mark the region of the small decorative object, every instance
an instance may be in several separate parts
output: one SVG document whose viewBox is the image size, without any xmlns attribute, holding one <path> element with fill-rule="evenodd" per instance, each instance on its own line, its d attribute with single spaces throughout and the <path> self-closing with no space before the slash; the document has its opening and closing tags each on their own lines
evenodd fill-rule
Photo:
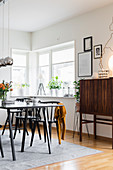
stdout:
<svg viewBox="0 0 113 170">
<path fill-rule="evenodd" d="M 98 71 L 98 78 L 108 78 L 109 76 L 109 70 L 107 69 L 102 69 Z"/>
<path fill-rule="evenodd" d="M 95 45 L 94 48 L 94 59 L 97 59 L 102 57 L 102 44 L 98 44 L 100 45 Z"/>
<path fill-rule="evenodd" d="M 4 79 L 2 83 L 0 83 L 0 99 L 2 99 L 2 102 L 6 103 L 5 102 L 7 96 L 7 92 L 12 91 L 13 91 L 12 86 L 12 82 L 11 80 L 8 84 L 7 82 L 5 83 Z"/>
<path fill-rule="evenodd" d="M 93 50 L 92 49 L 92 44 L 93 46 L 92 40 L 92 36 L 88 37 L 87 37 L 83 39 L 84 52 L 89 51 Z"/>
<path fill-rule="evenodd" d="M 92 76 L 92 51 L 90 51 L 88 52 L 79 53 L 78 55 L 78 77 L 87 77 Z"/>
<path fill-rule="evenodd" d="M 50 90 L 55 89 L 57 89 L 55 90 L 56 92 L 56 97 L 58 95 L 58 91 L 56 91 L 62 88 L 61 87 L 61 86 L 63 82 L 58 80 L 58 76 L 54 77 L 51 78 L 53 79 L 49 82 L 48 86 Z"/>
<path fill-rule="evenodd" d="M 74 81 L 73 84 L 75 85 L 76 93 L 74 96 L 76 100 L 76 105 L 77 109 L 75 110 L 80 111 L 80 81 L 76 82 L 78 81 Z"/>
</svg>

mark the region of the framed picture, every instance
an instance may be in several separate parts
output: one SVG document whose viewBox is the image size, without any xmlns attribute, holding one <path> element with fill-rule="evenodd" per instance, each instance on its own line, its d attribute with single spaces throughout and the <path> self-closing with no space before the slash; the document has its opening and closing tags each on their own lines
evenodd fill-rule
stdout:
<svg viewBox="0 0 113 170">
<path fill-rule="evenodd" d="M 84 52 L 89 51 L 93 50 L 92 49 L 92 44 L 93 46 L 92 40 L 92 36 L 88 37 L 87 37 L 83 39 Z"/>
<path fill-rule="evenodd" d="M 78 53 L 78 77 L 88 77 L 92 76 L 92 51 L 90 51 L 86 52 Z"/>
<path fill-rule="evenodd" d="M 100 45 L 95 45 L 94 48 L 94 59 L 97 59 L 102 57 L 102 44 L 98 44 Z"/>
</svg>

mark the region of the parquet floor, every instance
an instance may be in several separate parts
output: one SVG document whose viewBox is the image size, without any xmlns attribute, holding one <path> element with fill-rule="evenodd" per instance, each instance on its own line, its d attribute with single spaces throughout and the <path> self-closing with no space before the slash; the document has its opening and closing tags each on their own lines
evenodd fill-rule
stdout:
<svg viewBox="0 0 113 170">
<path fill-rule="evenodd" d="M 72 132 L 66 132 L 66 136 L 65 141 L 80 145 L 85 146 L 102 151 L 103 151 L 102 153 L 93 155 L 80 158 L 75 159 L 73 160 L 57 163 L 49 165 L 43 166 L 44 167 L 39 167 L 31 169 L 29 170 L 113 170 L 113 152 L 111 144 L 111 140 L 106 139 L 98 137 L 96 140 L 92 138 L 94 137 L 92 136 L 91 135 L 89 139 L 87 135 L 83 135 L 83 141 L 81 142 L 79 142 L 79 136 L 77 133 L 74 138 Z M 54 138 L 57 138 L 56 132 L 53 128 L 53 130 L 52 134 Z"/>
</svg>

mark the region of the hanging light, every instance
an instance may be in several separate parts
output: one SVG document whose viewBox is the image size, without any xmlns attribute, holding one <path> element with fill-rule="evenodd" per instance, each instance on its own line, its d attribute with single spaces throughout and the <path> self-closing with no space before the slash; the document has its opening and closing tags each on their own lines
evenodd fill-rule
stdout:
<svg viewBox="0 0 113 170">
<path fill-rule="evenodd" d="M 8 55 L 5 59 L 5 65 L 12 65 L 13 64 L 13 60 L 10 56 L 10 45 L 9 47 L 10 36 L 9 38 L 10 34 L 9 23 L 10 14 L 9 7 L 9 0 L 8 3 Z"/>
<path fill-rule="evenodd" d="M 4 56 L 4 7 L 7 0 L 0 0 L 0 4 L 4 5 L 3 6 L 3 27 L 2 31 L 3 29 L 2 38 L 2 43 L 3 41 L 2 46 L 2 59 L 0 59 L 0 67 L 3 66 L 12 65 L 13 64 L 13 60 L 10 56 L 10 52 L 9 39 L 9 0 L 8 3 L 8 30 L 7 28 L 8 32 L 8 55 L 5 59 Z"/>
<path fill-rule="evenodd" d="M 2 31 L 2 58 L 0 60 L 0 66 L 5 66 L 4 53 L 4 10 L 5 0 L 2 1 L 3 5 L 2 12 L 3 16 L 2 25 L 3 26 Z"/>
<path fill-rule="evenodd" d="M 13 59 L 14 58 L 10 57 L 10 44 L 9 46 L 10 42 L 9 44 L 10 39 L 10 35 L 9 22 L 10 15 L 9 6 L 9 0 L 8 2 L 8 55 L 5 59 L 5 64 L 8 65 L 12 65 L 13 63 Z"/>
</svg>

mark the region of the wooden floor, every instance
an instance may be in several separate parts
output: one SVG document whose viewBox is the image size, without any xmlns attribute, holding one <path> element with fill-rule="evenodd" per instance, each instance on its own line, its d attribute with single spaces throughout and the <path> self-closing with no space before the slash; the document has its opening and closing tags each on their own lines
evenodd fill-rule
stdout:
<svg viewBox="0 0 113 170">
<path fill-rule="evenodd" d="M 106 140 L 102 138 L 93 139 L 93 136 L 90 136 L 90 139 L 87 135 L 83 135 L 83 141 L 81 142 L 79 142 L 79 136 L 77 133 L 74 138 L 72 132 L 66 132 L 66 137 L 65 141 L 72 143 L 82 145 L 80 146 L 85 146 L 102 151 L 104 152 L 97 154 L 89 156 L 84 156 L 86 157 L 78 158 L 73 160 L 57 163 L 56 163 L 44 166 L 31 169 L 29 170 L 113 170 L 113 152 L 111 142 L 111 140 Z M 52 134 L 54 138 L 57 138 L 56 132 L 54 129 Z"/>
</svg>

